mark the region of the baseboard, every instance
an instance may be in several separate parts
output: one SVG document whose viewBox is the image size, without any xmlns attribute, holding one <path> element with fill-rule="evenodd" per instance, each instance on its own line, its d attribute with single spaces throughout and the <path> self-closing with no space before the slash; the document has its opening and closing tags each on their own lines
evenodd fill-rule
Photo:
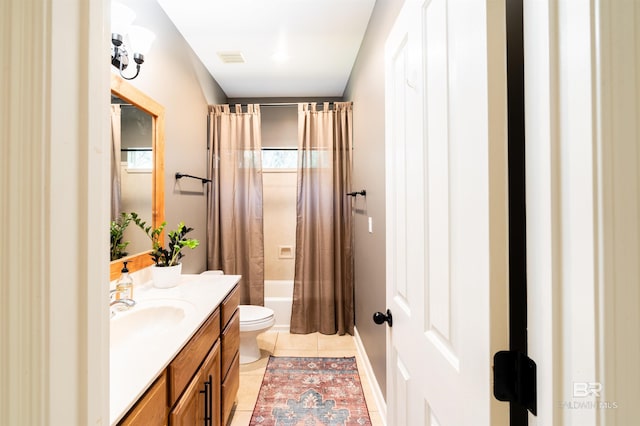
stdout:
<svg viewBox="0 0 640 426">
<path fill-rule="evenodd" d="M 357 327 L 354 327 L 354 338 L 359 356 L 363 362 L 363 366 L 366 372 L 372 393 L 376 402 L 380 416 L 384 426 L 386 426 L 387 406 L 378 382 L 361 339 L 358 332 Z"/>
<path fill-rule="evenodd" d="M 269 331 L 274 332 L 280 332 L 289 333 L 290 331 L 290 326 L 288 325 L 279 325 L 277 324 L 273 326 Z"/>
</svg>

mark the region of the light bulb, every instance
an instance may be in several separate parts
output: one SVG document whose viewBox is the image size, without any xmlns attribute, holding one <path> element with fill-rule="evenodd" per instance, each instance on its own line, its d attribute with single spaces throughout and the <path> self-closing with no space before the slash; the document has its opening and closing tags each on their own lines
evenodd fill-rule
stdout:
<svg viewBox="0 0 640 426">
<path fill-rule="evenodd" d="M 120 3 L 112 1 L 111 4 L 111 32 L 123 36 L 129 32 L 129 29 L 136 16 L 135 12 L 129 8 Z"/>
<path fill-rule="evenodd" d="M 134 53 L 138 53 L 144 55 L 148 53 L 152 44 L 156 37 L 154 33 L 147 29 L 139 26 L 134 26 L 132 25 L 129 30 L 130 51 Z"/>
</svg>

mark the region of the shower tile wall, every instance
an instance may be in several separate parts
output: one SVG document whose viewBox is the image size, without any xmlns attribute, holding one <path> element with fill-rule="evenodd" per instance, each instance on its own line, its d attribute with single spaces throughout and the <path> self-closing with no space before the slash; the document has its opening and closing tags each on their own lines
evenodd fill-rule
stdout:
<svg viewBox="0 0 640 426">
<path fill-rule="evenodd" d="M 280 246 L 289 246 L 295 255 L 296 197 L 297 174 L 295 170 L 277 169 L 263 169 L 263 206 L 265 253 L 265 280 L 293 280 L 295 256 L 288 258 L 279 257 Z M 280 148 L 289 149 L 297 147 L 297 106 L 295 105 L 267 107 L 261 108 L 262 120 L 262 146 L 268 148 Z"/>
<path fill-rule="evenodd" d="M 280 246 L 290 246 L 295 254 L 296 208 L 296 171 L 284 171 L 270 172 L 266 170 L 263 173 L 263 207 L 264 229 L 265 259 L 265 280 L 293 280 L 295 256 L 288 258 L 280 256 Z"/>
</svg>

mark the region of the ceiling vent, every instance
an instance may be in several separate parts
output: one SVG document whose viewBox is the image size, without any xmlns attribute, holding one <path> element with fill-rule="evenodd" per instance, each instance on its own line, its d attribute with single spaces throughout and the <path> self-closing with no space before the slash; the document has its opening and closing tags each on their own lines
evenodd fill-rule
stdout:
<svg viewBox="0 0 640 426">
<path fill-rule="evenodd" d="M 244 58 L 240 52 L 218 52 L 217 55 L 219 56 L 223 63 L 227 64 L 240 63 L 245 63 L 245 59 Z"/>
</svg>

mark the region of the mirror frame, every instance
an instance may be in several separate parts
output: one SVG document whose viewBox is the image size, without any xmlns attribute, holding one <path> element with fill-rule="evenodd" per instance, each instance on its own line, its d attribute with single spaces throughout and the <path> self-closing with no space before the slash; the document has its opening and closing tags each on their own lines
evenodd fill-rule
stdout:
<svg viewBox="0 0 640 426">
<path fill-rule="evenodd" d="M 165 168 L 165 111 L 163 106 L 117 75 L 111 73 L 111 90 L 112 94 L 148 113 L 152 118 L 152 144 L 154 163 L 152 174 L 152 215 L 151 222 L 154 228 L 158 227 L 165 219 L 165 186 L 164 182 Z M 110 262 L 110 281 L 119 278 L 124 261 L 128 261 L 128 268 L 130 272 L 137 271 L 153 264 L 153 260 L 150 255 L 151 249 L 140 253 L 136 253 Z M 164 232 L 160 237 L 159 243 L 163 244 Z"/>
</svg>

